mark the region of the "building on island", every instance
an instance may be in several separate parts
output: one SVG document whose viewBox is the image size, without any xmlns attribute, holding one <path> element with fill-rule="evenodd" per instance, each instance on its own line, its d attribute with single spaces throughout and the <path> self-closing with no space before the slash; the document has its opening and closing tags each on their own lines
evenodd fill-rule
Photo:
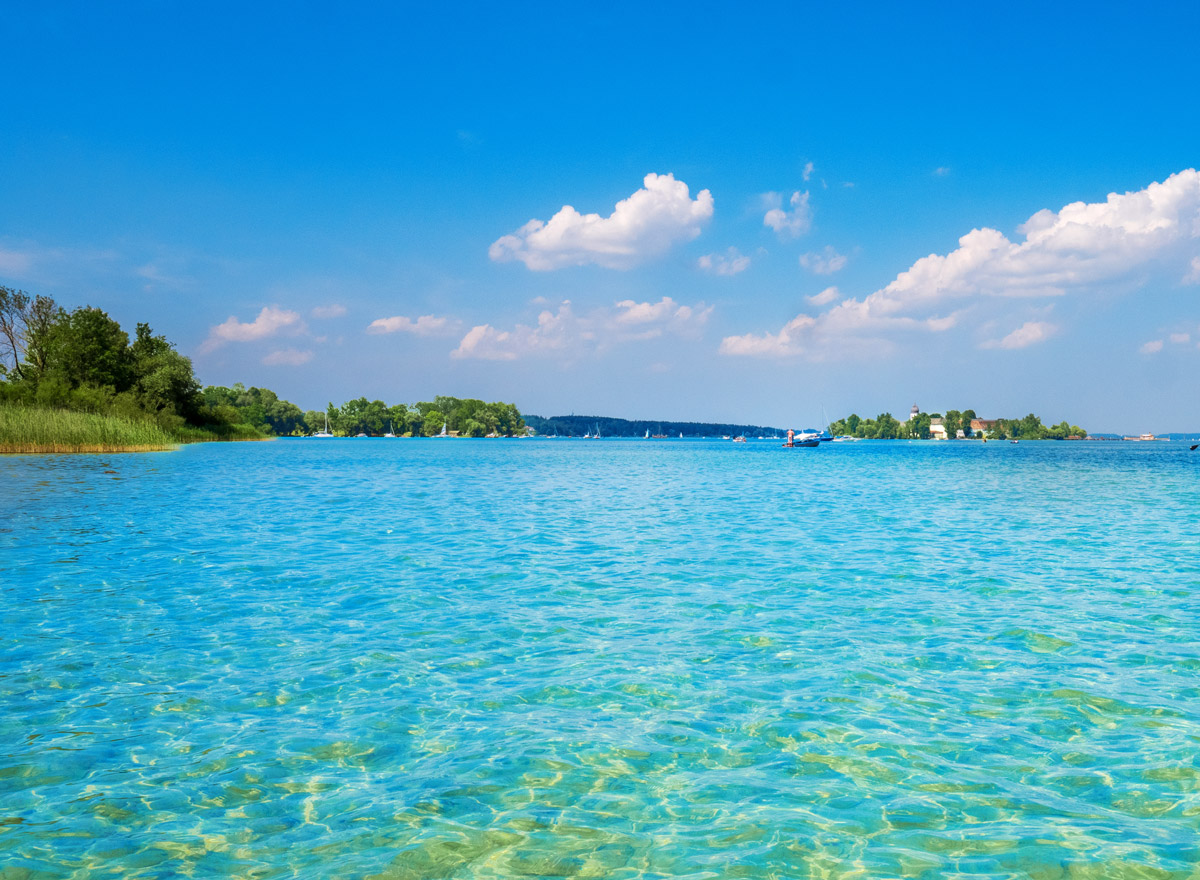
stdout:
<svg viewBox="0 0 1200 880">
<path fill-rule="evenodd" d="M 938 440 L 944 440 L 948 439 L 948 434 L 944 424 L 944 419 L 939 417 L 937 418 L 931 418 L 929 430 L 931 439 Z"/>
<path fill-rule="evenodd" d="M 994 419 L 983 419 L 975 418 L 970 421 L 970 427 L 973 435 L 985 435 L 992 431 L 995 425 L 998 420 Z"/>
</svg>

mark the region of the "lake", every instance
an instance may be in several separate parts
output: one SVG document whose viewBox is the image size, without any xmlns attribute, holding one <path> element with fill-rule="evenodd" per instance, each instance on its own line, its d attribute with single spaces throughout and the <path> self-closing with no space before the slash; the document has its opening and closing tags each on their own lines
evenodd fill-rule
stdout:
<svg viewBox="0 0 1200 880">
<path fill-rule="evenodd" d="M 843 443 L 785 451 L 776 442 L 309 439 L 195 446 L 155 455 L 0 457 L 0 877 L 779 878 L 906 877 L 1193 878 L 1200 851 L 1200 459 L 1182 443 Z"/>
</svg>

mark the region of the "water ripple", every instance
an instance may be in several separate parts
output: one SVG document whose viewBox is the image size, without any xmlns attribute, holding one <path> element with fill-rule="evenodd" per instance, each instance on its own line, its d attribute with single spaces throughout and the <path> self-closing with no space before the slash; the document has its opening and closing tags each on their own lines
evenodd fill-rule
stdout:
<svg viewBox="0 0 1200 880">
<path fill-rule="evenodd" d="M 1200 610 L 1199 459 L 1170 444 L 850 444 L 787 454 L 768 444 L 345 440 L 212 445 L 138 456 L 8 457 L 0 461 L 0 705 L 0 878 L 197 876 L 431 878 L 886 877 L 1189 878 L 1200 860 Z"/>
</svg>

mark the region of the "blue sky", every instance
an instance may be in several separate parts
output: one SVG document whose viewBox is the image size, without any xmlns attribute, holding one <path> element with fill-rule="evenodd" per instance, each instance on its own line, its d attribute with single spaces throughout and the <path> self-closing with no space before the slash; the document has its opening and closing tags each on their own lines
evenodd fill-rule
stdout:
<svg viewBox="0 0 1200 880">
<path fill-rule="evenodd" d="M 153 4 L 7 4 L 0 25 L 8 59 L 0 104 L 0 283 L 104 309 L 128 327 L 143 319 L 191 356 L 204 383 L 265 385 L 307 409 L 361 395 L 410 402 L 440 393 L 513 401 L 524 411 L 803 425 L 833 414 L 974 407 L 982 416 L 1037 414 L 1105 431 L 1200 429 L 1200 115 L 1194 109 L 1200 8 L 1193 4 L 993 4 L 759 4 L 749 11 L 716 4 L 495 5 Z"/>
</svg>

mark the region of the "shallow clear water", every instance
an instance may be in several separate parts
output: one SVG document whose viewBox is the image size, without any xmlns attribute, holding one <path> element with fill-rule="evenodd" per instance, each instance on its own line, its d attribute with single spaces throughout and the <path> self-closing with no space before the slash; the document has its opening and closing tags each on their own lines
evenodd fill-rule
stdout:
<svg viewBox="0 0 1200 880">
<path fill-rule="evenodd" d="M 290 440 L 257 444 L 209 444 L 164 454 L 0 458 L 0 877 L 747 877 L 1195 877 L 1200 847 L 1200 456 L 1180 444 L 842 444 L 786 451 L 769 442 Z"/>
</svg>

